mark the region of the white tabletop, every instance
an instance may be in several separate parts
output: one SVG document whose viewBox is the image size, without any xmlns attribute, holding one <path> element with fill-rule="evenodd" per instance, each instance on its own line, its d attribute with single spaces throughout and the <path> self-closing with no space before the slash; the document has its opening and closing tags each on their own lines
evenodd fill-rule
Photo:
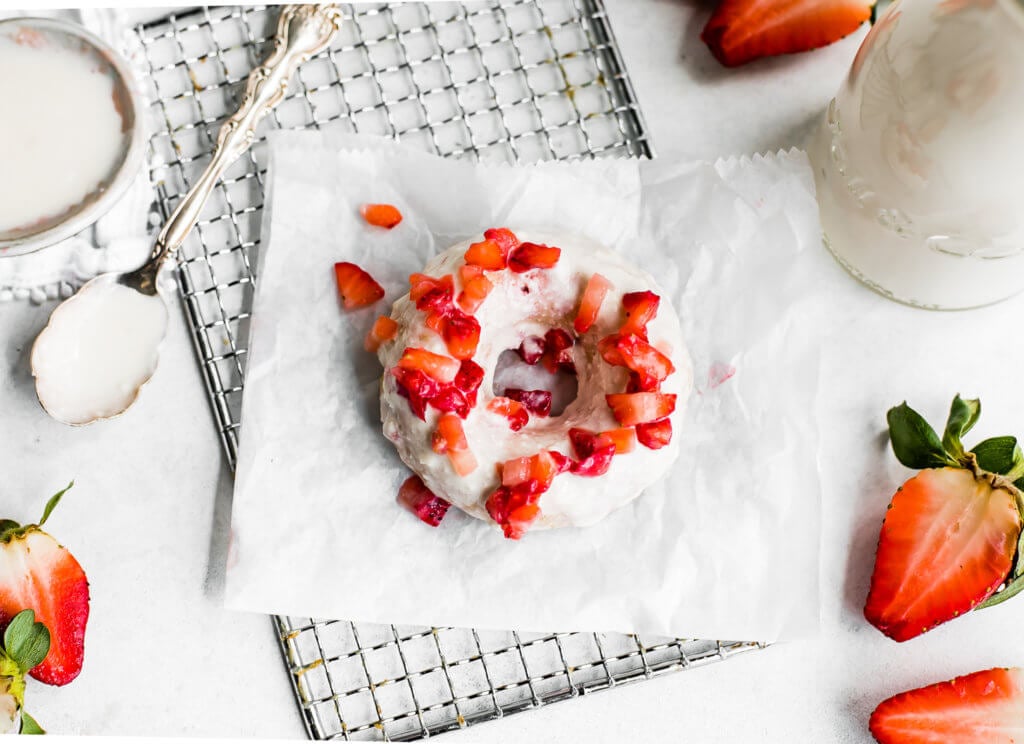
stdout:
<svg viewBox="0 0 1024 744">
<path fill-rule="evenodd" d="M 30 684 L 27 707 L 51 732 L 73 734 L 130 734 L 298 738 L 304 734 L 268 617 L 223 611 L 219 584 L 229 512 L 230 481 L 180 308 L 175 307 L 159 370 L 137 405 L 119 420 L 75 430 L 50 421 L 35 402 L 27 361 L 31 341 L 44 324 L 51 306 L 0 304 L 0 469 L 5 479 L 2 517 L 34 520 L 48 496 L 73 477 L 77 483 L 47 527 L 73 550 L 90 577 L 92 604 L 84 672 L 74 684 L 60 689 Z M 534 739 L 556 742 L 638 740 L 867 742 L 866 719 L 876 702 L 900 689 L 989 666 L 1024 661 L 1006 657 L 1003 628 L 1024 618 L 1020 608 L 988 612 L 937 630 L 925 640 L 897 646 L 866 624 L 860 615 L 885 496 L 861 497 L 867 475 L 850 474 L 850 482 L 828 488 L 823 506 L 821 635 L 815 640 L 785 644 L 709 667 L 596 694 L 450 735 L 453 741 L 493 742 Z M 825 50 L 728 71 L 717 65 L 697 37 L 708 12 L 682 0 L 606 0 L 611 18 L 659 155 L 707 158 L 800 145 L 838 85 L 864 32 Z"/>
</svg>

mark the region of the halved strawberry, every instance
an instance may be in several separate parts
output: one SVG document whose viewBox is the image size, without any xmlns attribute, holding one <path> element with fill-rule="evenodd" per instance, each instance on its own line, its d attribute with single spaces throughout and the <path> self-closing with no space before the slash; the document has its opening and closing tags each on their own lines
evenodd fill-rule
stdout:
<svg viewBox="0 0 1024 744">
<path fill-rule="evenodd" d="M 459 306 L 466 312 L 471 314 L 477 311 L 494 287 L 493 283 L 484 276 L 479 276 L 466 281 L 459 295 L 457 301 Z"/>
<path fill-rule="evenodd" d="M 578 428 L 571 428 L 568 433 L 569 438 L 578 459 L 571 464 L 571 472 L 577 475 L 591 477 L 603 475 L 609 468 L 616 451 L 616 445 L 610 438 L 603 438 L 592 432 Z"/>
<path fill-rule="evenodd" d="M 677 395 L 673 394 L 641 392 L 636 393 L 610 394 L 606 395 L 606 401 L 611 408 L 614 416 L 621 426 L 633 426 L 662 419 L 670 415 L 675 409 Z"/>
<path fill-rule="evenodd" d="M 637 424 L 635 428 L 636 437 L 639 442 L 646 447 L 652 449 L 659 449 L 667 445 L 671 442 L 672 434 L 672 425 L 670 419 L 666 418 L 659 421 L 641 424 Z"/>
<path fill-rule="evenodd" d="M 560 369 L 575 373 L 573 350 L 575 339 L 566 330 L 554 328 L 546 332 L 544 339 L 545 351 L 542 362 L 547 370 L 553 374 Z"/>
<path fill-rule="evenodd" d="M 478 266 L 486 270 L 500 270 L 505 269 L 507 265 L 509 249 L 504 248 L 494 240 L 485 239 L 484 241 L 471 244 L 464 254 L 464 260 L 467 265 Z"/>
<path fill-rule="evenodd" d="M 382 345 L 388 341 L 394 339 L 397 334 L 398 328 L 397 322 L 386 316 L 379 316 L 364 340 L 364 346 L 366 350 L 372 353 L 377 352 Z"/>
<path fill-rule="evenodd" d="M 470 450 L 460 417 L 453 413 L 446 413 L 439 417 L 432 441 L 432 449 L 439 454 L 446 454 L 451 462 L 456 473 L 461 476 L 467 475 L 475 470 L 478 464 L 476 459 Z"/>
<path fill-rule="evenodd" d="M 587 332 L 593 325 L 596 320 L 605 297 L 612 287 L 611 282 L 601 274 L 595 273 L 589 279 L 581 299 L 580 305 L 574 323 L 574 328 L 577 334 L 581 335 Z"/>
<path fill-rule="evenodd" d="M 880 744 L 1002 744 L 1024 741 L 1024 670 L 1017 668 L 996 668 L 977 672 L 899 694 L 882 702 L 871 715 L 869 725 L 870 732 Z"/>
<path fill-rule="evenodd" d="M 983 442 L 967 453 L 959 439 L 974 425 L 980 413 L 980 402 L 955 397 L 943 439 L 906 403 L 889 411 L 890 438 L 898 459 L 907 466 L 924 469 L 905 483 L 893 497 L 882 526 L 874 570 L 864 612 L 868 621 L 893 640 L 904 641 L 980 606 L 992 605 L 1024 589 L 1024 572 L 1019 551 L 1022 524 L 1020 492 L 1013 482 L 1024 475 L 1024 456 L 1013 437 L 997 437 Z M 992 596 L 1005 584 L 1006 588 L 997 597 Z"/>
<path fill-rule="evenodd" d="M 484 238 L 497 244 L 502 251 L 507 256 L 516 248 L 520 245 L 519 239 L 513 232 L 506 228 L 492 228 L 484 231 Z"/>
<path fill-rule="evenodd" d="M 361 207 L 360 211 L 366 222 L 372 225 L 389 229 L 393 228 L 403 220 L 401 212 L 395 206 L 388 204 L 366 204 Z"/>
<path fill-rule="evenodd" d="M 486 409 L 491 412 L 502 416 L 506 418 L 512 431 L 518 431 L 525 427 L 529 420 L 529 415 L 527 409 L 520 403 L 509 398 L 503 397 L 496 397 L 487 403 Z"/>
<path fill-rule="evenodd" d="M 348 262 L 339 262 L 334 264 L 335 279 L 344 310 L 351 310 L 367 306 L 375 303 L 384 297 L 385 292 L 382 286 L 374 280 L 372 276 L 355 264 Z"/>
<path fill-rule="evenodd" d="M 637 434 L 633 427 L 624 427 L 606 431 L 601 433 L 598 438 L 603 441 L 610 441 L 615 447 L 615 455 L 626 454 L 634 450 L 637 440 Z"/>
<path fill-rule="evenodd" d="M 620 329 L 620 333 L 626 335 L 633 334 L 643 339 L 647 339 L 647 324 L 656 317 L 660 302 L 660 297 L 652 292 L 648 291 L 626 293 L 622 299 L 623 308 L 626 314 L 626 319 Z"/>
<path fill-rule="evenodd" d="M 440 393 L 442 389 L 441 384 L 420 370 L 397 367 L 391 368 L 391 373 L 396 379 L 397 393 L 408 400 L 411 409 L 418 418 L 424 421 L 427 403 Z"/>
<path fill-rule="evenodd" d="M 515 388 L 506 388 L 504 392 L 504 396 L 521 403 L 532 413 L 542 417 L 546 417 L 550 415 L 552 403 L 552 392 L 545 390 L 526 390 Z"/>
<path fill-rule="evenodd" d="M 454 294 L 454 280 L 452 275 L 448 274 L 437 278 L 422 274 L 411 274 L 410 279 L 410 298 L 415 304 L 416 308 L 424 312 L 433 311 L 445 314 L 451 305 Z"/>
<path fill-rule="evenodd" d="M 532 269 L 550 269 L 556 265 L 560 257 L 561 250 L 559 248 L 533 243 L 523 242 L 509 255 L 508 268 L 515 273 L 523 273 Z"/>
<path fill-rule="evenodd" d="M 424 522 L 435 527 L 439 525 L 449 509 L 450 504 L 436 495 L 425 486 L 419 476 L 413 475 L 402 483 L 397 498 L 400 503 Z"/>
<path fill-rule="evenodd" d="M 445 384 L 453 382 L 460 369 L 460 363 L 455 359 L 431 352 L 425 349 L 416 347 L 407 347 L 396 366 L 403 369 L 418 370 L 440 383 Z"/>
<path fill-rule="evenodd" d="M 45 625 L 50 634 L 50 650 L 42 661 L 28 673 L 36 679 L 50 685 L 66 685 L 79 675 L 84 661 L 84 641 L 89 612 L 89 589 L 86 575 L 75 557 L 41 528 L 70 486 L 49 499 L 39 523 L 22 526 L 11 520 L 0 520 L 0 628 L 6 627 L 22 610 L 34 610 L 37 620 Z"/>
<path fill-rule="evenodd" d="M 737 66 L 762 57 L 812 50 L 832 43 L 852 33 L 870 19 L 875 0 L 722 0 L 702 32 L 701 37 L 716 58 L 725 66 Z"/>
<path fill-rule="evenodd" d="M 523 340 L 517 350 L 520 357 L 524 362 L 530 365 L 536 364 L 541 358 L 545 351 L 545 341 L 542 337 L 536 336 L 529 336 Z"/>
<path fill-rule="evenodd" d="M 473 357 L 476 352 L 479 342 L 481 330 L 480 323 L 472 316 L 453 308 L 447 316 L 442 329 L 442 337 L 450 354 L 458 360 L 467 360 Z"/>
</svg>

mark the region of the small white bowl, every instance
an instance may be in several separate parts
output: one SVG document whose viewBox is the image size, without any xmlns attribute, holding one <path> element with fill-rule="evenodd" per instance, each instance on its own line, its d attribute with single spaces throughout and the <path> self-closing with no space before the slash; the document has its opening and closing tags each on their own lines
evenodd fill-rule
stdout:
<svg viewBox="0 0 1024 744">
<path fill-rule="evenodd" d="M 0 21 L 0 37 L 12 38 L 27 31 L 53 45 L 74 51 L 97 63 L 100 69 L 113 79 L 115 106 L 121 117 L 123 141 L 119 162 L 110 175 L 89 195 L 63 212 L 48 219 L 12 230 L 0 230 L 0 258 L 27 254 L 57 243 L 80 232 L 90 226 L 111 208 L 130 186 L 143 163 L 145 130 L 142 118 L 142 102 L 125 60 L 103 41 L 77 24 L 56 19 L 36 18 L 12 18 Z"/>
</svg>

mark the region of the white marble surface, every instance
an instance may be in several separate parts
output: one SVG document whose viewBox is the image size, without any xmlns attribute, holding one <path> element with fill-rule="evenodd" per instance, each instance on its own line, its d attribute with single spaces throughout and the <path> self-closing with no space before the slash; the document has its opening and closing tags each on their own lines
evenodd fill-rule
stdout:
<svg viewBox="0 0 1024 744">
<path fill-rule="evenodd" d="M 77 682 L 61 689 L 30 685 L 29 708 L 52 732 L 72 734 L 132 734 L 295 738 L 304 735 L 267 617 L 226 612 L 219 607 L 218 569 L 223 560 L 222 536 L 227 516 L 228 477 L 180 309 L 176 308 L 160 368 L 139 404 L 121 419 L 86 429 L 69 429 L 47 419 L 34 400 L 27 366 L 28 348 L 51 307 L 0 303 L 0 470 L 4 477 L 2 515 L 24 520 L 36 517 L 46 497 L 73 476 L 78 483 L 48 524 L 88 569 L 93 592 L 85 670 Z M 859 617 L 878 527 L 896 469 L 874 476 L 864 469 L 875 453 L 848 459 L 837 438 L 826 438 L 822 459 L 830 475 L 823 494 L 822 633 L 816 640 L 781 645 L 722 664 L 601 693 L 450 735 L 452 741 L 494 742 L 536 740 L 551 742 L 642 740 L 711 742 L 868 741 L 865 721 L 874 704 L 895 691 L 986 666 L 1024 663 L 1024 651 L 1012 650 L 1006 640 L 1024 619 L 1024 601 L 950 624 L 914 642 L 898 646 L 882 637 Z M 863 32 L 826 50 L 731 71 L 720 69 L 697 38 L 708 9 L 680 0 L 606 0 L 612 20 L 659 154 L 704 158 L 798 145 L 844 75 Z M 852 417 L 835 423 L 853 430 L 880 453 L 879 425 Z M 897 382 L 911 395 L 914 377 L 929 371 L 901 370 Z M 1021 312 L 1017 301 L 988 316 L 994 319 Z M 867 383 L 885 385 L 886 371 L 875 371 Z"/>
</svg>

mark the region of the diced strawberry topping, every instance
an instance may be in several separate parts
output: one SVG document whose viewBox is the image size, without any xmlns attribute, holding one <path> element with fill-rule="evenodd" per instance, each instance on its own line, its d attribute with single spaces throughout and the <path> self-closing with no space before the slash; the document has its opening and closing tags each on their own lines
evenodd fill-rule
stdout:
<svg viewBox="0 0 1024 744">
<path fill-rule="evenodd" d="M 487 410 L 507 418 L 512 431 L 518 431 L 525 427 L 529 420 L 529 414 L 525 406 L 518 402 L 506 397 L 496 397 L 487 403 Z"/>
<path fill-rule="evenodd" d="M 414 347 L 408 347 L 397 363 L 398 368 L 417 370 L 443 384 L 447 384 L 453 382 L 460 368 L 460 364 L 457 360 L 431 352 L 425 349 Z"/>
<path fill-rule="evenodd" d="M 530 480 L 534 481 L 540 485 L 542 491 L 548 490 L 555 476 L 559 474 L 560 470 L 560 462 L 554 458 L 549 451 L 542 451 L 530 458 L 531 462 Z"/>
<path fill-rule="evenodd" d="M 477 461 L 470 450 L 464 431 L 461 420 L 455 413 L 446 413 L 439 417 L 436 429 L 432 438 L 432 449 L 439 454 L 447 454 L 457 474 L 463 477 L 477 468 Z"/>
<path fill-rule="evenodd" d="M 603 359 L 609 364 L 613 366 L 625 366 L 625 361 L 617 345 L 620 338 L 620 334 L 612 334 L 601 339 L 598 343 L 597 348 Z"/>
<path fill-rule="evenodd" d="M 540 511 L 535 502 L 540 494 L 531 494 L 521 489 L 501 486 L 487 500 L 486 507 L 493 520 L 502 527 L 505 538 L 517 540 L 521 538 L 530 524 L 536 519 Z"/>
<path fill-rule="evenodd" d="M 483 275 L 471 279 L 463 285 L 463 289 L 460 293 L 457 301 L 459 306 L 468 313 L 475 313 L 494 287 L 493 283 Z"/>
<path fill-rule="evenodd" d="M 476 352 L 479 341 L 481 329 L 479 322 L 472 316 L 453 308 L 445 321 L 442 331 L 442 336 L 450 354 L 457 359 L 464 360 L 471 359 Z"/>
<path fill-rule="evenodd" d="M 676 370 L 670 359 L 648 343 L 635 335 L 619 335 L 615 343 L 615 347 L 623 361 L 623 365 L 639 375 L 642 381 L 653 380 L 660 383 Z"/>
<path fill-rule="evenodd" d="M 612 285 L 610 281 L 600 274 L 596 273 L 590 277 L 583 294 L 578 312 L 574 322 L 574 328 L 577 334 L 581 335 L 585 333 L 592 327 L 598 316 L 602 304 Z"/>
<path fill-rule="evenodd" d="M 479 277 L 484 275 L 484 270 L 482 267 L 468 264 L 464 264 L 458 269 L 459 278 L 463 285 L 464 285 L 474 278 Z"/>
<path fill-rule="evenodd" d="M 523 273 L 532 269 L 550 269 L 556 265 L 560 257 L 561 249 L 554 247 L 526 242 L 520 244 L 509 257 L 508 266 L 514 273 Z"/>
<path fill-rule="evenodd" d="M 643 445 L 651 449 L 659 449 L 669 444 L 672 437 L 672 428 L 671 421 L 667 418 L 659 421 L 641 424 L 636 425 L 636 438 Z"/>
<path fill-rule="evenodd" d="M 660 392 L 660 383 L 658 380 L 644 376 L 630 370 L 629 379 L 625 391 L 626 393 L 647 392 Z"/>
<path fill-rule="evenodd" d="M 504 462 L 501 467 L 501 471 L 502 485 L 511 487 L 524 483 L 529 480 L 532 467 L 532 457 L 519 457 Z"/>
<path fill-rule="evenodd" d="M 385 292 L 382 286 L 374 280 L 371 275 L 355 264 L 348 262 L 339 262 L 334 264 L 335 279 L 344 310 L 351 310 L 371 305 L 384 297 Z"/>
<path fill-rule="evenodd" d="M 366 222 L 372 225 L 389 229 L 393 228 L 403 220 L 401 212 L 395 206 L 388 204 L 366 204 L 361 207 L 360 211 Z"/>
<path fill-rule="evenodd" d="M 412 274 L 410 278 L 410 298 L 415 304 L 418 310 L 425 311 L 434 311 L 444 314 L 449 310 L 454 294 L 454 279 L 450 274 L 437 278 L 422 274 Z"/>
<path fill-rule="evenodd" d="M 572 459 L 562 453 L 555 450 L 549 450 L 548 453 L 551 457 L 559 474 L 570 471 Z"/>
<path fill-rule="evenodd" d="M 577 459 L 571 466 L 571 472 L 577 475 L 591 477 L 603 475 L 609 468 L 616 451 L 616 445 L 609 439 L 601 439 L 598 434 L 582 429 L 574 428 L 569 430 L 568 435 Z"/>
<path fill-rule="evenodd" d="M 468 416 L 472 406 L 469 402 L 465 393 L 459 389 L 455 384 L 450 384 L 441 388 L 440 392 L 428 400 L 430 405 L 442 412 L 451 412 L 457 414 L 460 418 L 464 419 Z"/>
<path fill-rule="evenodd" d="M 446 514 L 450 506 L 448 502 L 438 497 L 429 490 L 418 476 L 413 475 L 403 482 L 398 493 L 398 502 L 427 524 L 435 527 L 439 525 Z"/>
<path fill-rule="evenodd" d="M 566 330 L 554 328 L 547 331 L 544 338 L 545 348 L 543 363 L 546 369 L 553 374 L 560 368 L 575 374 L 575 368 L 572 350 L 575 343 L 574 339 Z"/>
<path fill-rule="evenodd" d="M 507 388 L 504 392 L 504 396 L 521 403 L 532 413 L 542 417 L 546 417 L 550 415 L 552 403 L 552 395 L 550 391 L 544 390 L 526 390 L 515 388 Z"/>
<path fill-rule="evenodd" d="M 660 420 L 670 415 L 675 409 L 677 395 L 673 394 L 646 392 L 637 393 L 610 394 L 606 395 L 606 400 L 612 411 L 614 416 L 621 426 L 631 426 Z"/>
<path fill-rule="evenodd" d="M 467 265 L 478 266 L 485 270 L 501 270 L 507 268 L 508 255 L 510 248 L 504 248 L 496 240 L 487 239 L 483 241 L 471 244 L 463 256 Z"/>
<path fill-rule="evenodd" d="M 637 437 L 633 428 L 627 427 L 609 430 L 602 433 L 598 436 L 599 441 L 609 441 L 614 444 L 616 455 L 632 452 L 635 448 Z"/>
<path fill-rule="evenodd" d="M 517 350 L 520 357 L 524 362 L 530 365 L 534 365 L 540 360 L 544 353 L 545 349 L 545 341 L 542 337 L 536 336 L 529 336 L 523 340 Z"/>
<path fill-rule="evenodd" d="M 513 250 L 519 246 L 520 242 L 516 235 L 506 228 L 493 228 L 485 231 L 484 236 L 485 240 L 491 241 L 497 244 L 507 257 Z"/>
<path fill-rule="evenodd" d="M 436 311 L 429 311 L 424 318 L 424 325 L 439 336 L 443 336 L 444 329 L 446 322 L 446 317 L 443 313 Z"/>
<path fill-rule="evenodd" d="M 386 316 L 379 316 L 364 340 L 364 346 L 367 351 L 374 353 L 385 343 L 391 340 L 397 335 L 398 327 L 397 322 Z"/>
<path fill-rule="evenodd" d="M 660 302 L 660 297 L 652 292 L 648 291 L 626 293 L 622 299 L 622 304 L 626 314 L 626 319 L 619 331 L 624 335 L 631 334 L 638 336 L 643 339 L 647 339 L 647 324 L 656 316 Z"/>
<path fill-rule="evenodd" d="M 415 415 L 422 420 L 425 420 L 426 403 L 439 394 L 442 388 L 441 384 L 420 370 L 395 367 L 390 372 L 396 378 L 398 394 L 409 400 L 410 407 Z"/>
<path fill-rule="evenodd" d="M 465 394 L 467 400 L 471 407 L 476 405 L 476 395 L 484 377 L 484 370 L 477 364 L 471 360 L 463 360 L 459 370 L 454 381 L 454 385 Z"/>
</svg>

